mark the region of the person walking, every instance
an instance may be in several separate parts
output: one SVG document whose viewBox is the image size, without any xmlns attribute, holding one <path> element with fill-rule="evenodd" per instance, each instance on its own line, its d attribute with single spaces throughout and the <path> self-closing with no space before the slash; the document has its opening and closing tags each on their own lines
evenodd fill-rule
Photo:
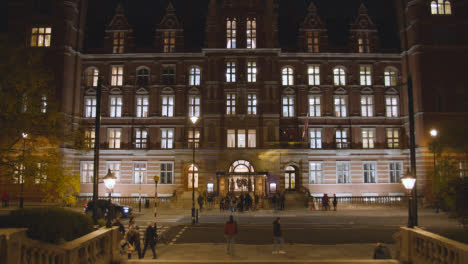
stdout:
<svg viewBox="0 0 468 264">
<path fill-rule="evenodd" d="M 323 210 L 329 210 L 329 198 L 327 194 L 324 194 L 323 198 L 322 199 L 322 206 Z"/>
<path fill-rule="evenodd" d="M 238 229 L 236 221 L 233 220 L 233 216 L 231 215 L 230 214 L 229 221 L 225 223 L 224 230 L 224 235 L 226 239 L 227 244 L 226 246 L 226 250 L 228 255 L 233 255 L 234 253 L 234 245 L 235 241 L 234 238 L 238 231 Z"/>
<path fill-rule="evenodd" d="M 332 203 L 334 208 L 334 211 L 337 211 L 337 199 L 336 194 L 334 194 Z"/>
<path fill-rule="evenodd" d="M 144 258 L 145 253 L 148 246 L 150 247 L 153 253 L 153 259 L 155 259 L 157 258 L 156 254 L 155 249 L 156 242 L 155 231 L 152 225 L 151 226 L 151 222 L 148 222 L 147 225 L 144 238 L 144 248 L 142 254 L 142 258 Z"/>
<path fill-rule="evenodd" d="M 5 192 L 4 191 L 1 197 L 2 205 L 2 207 L 8 207 L 8 194 Z"/>
<path fill-rule="evenodd" d="M 119 228 L 119 233 L 120 231 L 122 235 L 125 235 L 125 229 L 123 225 L 120 221 L 120 217 L 118 215 L 115 219 L 113 224 L 111 225 L 114 226 L 118 226 Z"/>
<path fill-rule="evenodd" d="M 202 212 L 204 199 L 202 195 L 199 195 L 198 198 L 198 205 L 199 203 L 200 212 Z"/>
<path fill-rule="evenodd" d="M 273 223 L 273 236 L 274 244 L 272 254 L 284 254 L 286 253 L 283 249 L 284 240 L 282 236 L 281 226 L 280 221 L 280 217 L 277 217 L 275 221 Z M 277 244 L 279 244 L 279 252 L 277 249 Z"/>
<path fill-rule="evenodd" d="M 128 259 L 131 259 L 132 254 L 136 249 L 137 251 L 139 259 L 141 259 L 141 253 L 140 238 L 139 234 L 137 230 L 133 228 L 130 228 L 127 234 L 127 239 L 128 247 L 127 249 Z"/>
</svg>

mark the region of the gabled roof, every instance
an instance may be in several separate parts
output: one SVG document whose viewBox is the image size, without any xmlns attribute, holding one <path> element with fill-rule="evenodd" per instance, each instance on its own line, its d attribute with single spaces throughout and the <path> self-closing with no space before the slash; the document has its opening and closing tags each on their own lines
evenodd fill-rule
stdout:
<svg viewBox="0 0 468 264">
<path fill-rule="evenodd" d="M 121 3 L 119 3 L 116 8 L 115 10 L 115 14 L 110 23 L 106 26 L 106 31 L 118 31 L 116 30 L 123 31 L 131 31 L 131 28 L 125 16 L 124 9 Z"/>
<path fill-rule="evenodd" d="M 351 30 L 353 31 L 360 30 L 377 30 L 375 25 L 369 16 L 368 13 L 367 9 L 363 3 L 362 2 L 359 8 L 358 15 L 355 21 L 351 26 Z"/>
<path fill-rule="evenodd" d="M 317 9 L 314 3 L 312 1 L 308 7 L 308 11 L 306 16 L 304 20 L 301 25 L 301 29 L 326 29 L 325 25 L 317 13 Z"/>
<path fill-rule="evenodd" d="M 166 13 L 159 24 L 157 28 L 158 30 L 171 29 L 182 29 L 183 27 L 182 23 L 180 22 L 175 13 L 175 9 L 170 1 L 166 9 Z"/>
</svg>

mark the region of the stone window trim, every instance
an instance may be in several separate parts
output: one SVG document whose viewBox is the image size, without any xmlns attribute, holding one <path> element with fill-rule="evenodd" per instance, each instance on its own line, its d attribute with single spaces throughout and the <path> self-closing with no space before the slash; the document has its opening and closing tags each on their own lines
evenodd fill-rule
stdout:
<svg viewBox="0 0 468 264">
<path fill-rule="evenodd" d="M 286 65 L 281 68 L 281 84 L 284 86 L 293 86 L 294 84 L 294 67 L 290 65 Z"/>
<path fill-rule="evenodd" d="M 338 65 L 340 66 L 335 66 L 332 71 L 333 75 L 333 82 L 334 86 L 345 86 L 347 82 L 347 76 L 346 76 L 348 71 L 347 70 L 344 66 L 342 66 Z"/>
<path fill-rule="evenodd" d="M 52 27 L 47 25 L 40 26 L 36 25 L 31 28 L 31 31 L 30 46 L 34 48 L 46 48 L 51 46 L 52 34 Z"/>
</svg>

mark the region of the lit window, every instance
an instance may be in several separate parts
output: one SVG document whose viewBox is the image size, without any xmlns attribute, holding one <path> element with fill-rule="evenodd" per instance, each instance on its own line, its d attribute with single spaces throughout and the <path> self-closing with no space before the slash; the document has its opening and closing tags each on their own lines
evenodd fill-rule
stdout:
<svg viewBox="0 0 468 264">
<path fill-rule="evenodd" d="M 362 147 L 365 149 L 371 149 L 375 148 L 375 138 L 376 140 L 375 133 L 375 129 L 371 128 L 363 128 L 361 132 L 362 134 Z"/>
<path fill-rule="evenodd" d="M 165 31 L 163 34 L 163 43 L 164 47 L 163 49 L 164 53 L 171 53 L 175 52 L 175 31 Z"/>
<path fill-rule="evenodd" d="M 431 2 L 431 14 L 434 15 L 451 15 L 451 4 L 449 0 L 434 0 L 432 1 Z"/>
<path fill-rule="evenodd" d="M 336 148 L 341 149 L 345 149 L 349 148 L 348 134 L 348 130 L 346 129 L 336 129 L 335 134 L 335 136 Z"/>
<path fill-rule="evenodd" d="M 403 167 L 402 162 L 398 161 L 396 162 L 390 162 L 389 165 L 389 171 L 390 183 L 401 183 L 400 180 L 402 176 L 402 169 Z"/>
<path fill-rule="evenodd" d="M 364 162 L 363 165 L 364 183 L 376 183 L 376 163 L 374 162 Z"/>
<path fill-rule="evenodd" d="M 248 148 L 255 148 L 256 146 L 256 130 L 254 129 L 249 129 L 248 132 Z"/>
<path fill-rule="evenodd" d="M 149 99 L 148 95 L 140 95 L 136 96 L 136 117 L 143 118 L 149 117 L 148 116 Z"/>
<path fill-rule="evenodd" d="M 207 192 L 209 193 L 213 193 L 214 191 L 214 184 L 212 183 L 208 183 L 207 186 Z"/>
<path fill-rule="evenodd" d="M 347 161 L 338 161 L 336 162 L 337 178 L 337 182 L 338 184 L 351 183 L 350 172 L 350 163 Z"/>
<path fill-rule="evenodd" d="M 227 62 L 226 65 L 226 82 L 236 82 L 236 63 L 234 62 Z"/>
<path fill-rule="evenodd" d="M 28 96 L 25 94 L 23 94 L 22 99 L 22 112 L 25 113 L 26 113 L 28 109 L 28 105 L 29 101 Z"/>
<path fill-rule="evenodd" d="M 256 19 L 254 18 L 248 18 L 247 21 L 247 29 L 246 33 L 247 37 L 247 48 L 250 49 L 255 49 L 256 47 Z"/>
<path fill-rule="evenodd" d="M 389 117 L 398 117 L 399 113 L 398 108 L 399 108 L 398 101 L 398 96 L 396 95 L 387 95 L 385 96 L 386 112 L 386 116 Z"/>
<path fill-rule="evenodd" d="M 161 163 L 160 166 L 160 179 L 159 183 L 162 184 L 173 184 L 173 177 L 174 173 L 173 169 L 174 169 L 173 163 Z"/>
<path fill-rule="evenodd" d="M 193 144 L 195 141 L 195 148 L 199 148 L 200 140 L 200 132 L 197 128 L 195 131 L 195 137 L 194 134 L 193 129 L 190 129 L 188 132 L 188 146 L 189 148 L 193 148 Z"/>
<path fill-rule="evenodd" d="M 44 94 L 42 97 L 41 95 L 40 111 L 41 113 L 45 114 L 47 111 L 47 98 Z"/>
<path fill-rule="evenodd" d="M 309 144 L 311 149 L 321 149 L 322 147 L 322 129 L 320 128 L 310 128 L 309 131 Z"/>
<path fill-rule="evenodd" d="M 116 54 L 120 53 L 124 53 L 124 52 L 125 32 L 114 32 L 113 37 L 113 53 Z"/>
<path fill-rule="evenodd" d="M 161 128 L 161 148 L 164 149 L 171 149 L 173 148 L 174 134 L 174 129 L 170 128 Z"/>
<path fill-rule="evenodd" d="M 256 82 L 257 73 L 257 69 L 256 62 L 253 62 L 251 61 L 247 63 L 247 81 L 250 82 Z"/>
<path fill-rule="evenodd" d="M 199 67 L 191 67 L 189 70 L 189 85 L 192 86 L 199 86 L 201 82 L 201 71 Z"/>
<path fill-rule="evenodd" d="M 468 176 L 468 161 L 466 160 L 460 160 L 458 163 L 459 175 L 461 178 L 466 177 Z"/>
<path fill-rule="evenodd" d="M 37 163 L 37 175 L 35 177 L 35 184 L 42 184 L 46 182 L 47 180 L 47 173 L 46 175 L 47 170 L 46 166 L 45 166 L 41 163 Z"/>
<path fill-rule="evenodd" d="M 398 81 L 398 75 L 397 71 L 391 68 L 386 68 L 384 74 L 384 80 L 385 86 L 389 87 L 390 86 L 396 86 Z"/>
<path fill-rule="evenodd" d="M 92 161 L 82 161 L 80 165 L 81 183 L 93 183 L 94 167 L 94 162 Z"/>
<path fill-rule="evenodd" d="M 176 72 L 175 69 L 175 65 L 163 65 L 162 76 L 162 83 L 168 85 L 176 84 L 175 83 Z"/>
<path fill-rule="evenodd" d="M 310 95 L 309 98 L 309 116 L 312 117 L 320 117 L 321 115 L 321 96 L 317 95 Z"/>
<path fill-rule="evenodd" d="M 359 53 L 368 53 L 370 52 L 369 37 L 368 33 L 366 32 L 367 33 L 363 33 L 358 36 L 358 47 Z"/>
<path fill-rule="evenodd" d="M 323 184 L 323 175 L 322 162 L 318 162 L 314 161 L 315 162 L 309 162 L 309 183 L 312 184 Z"/>
<path fill-rule="evenodd" d="M 135 142 L 134 140 L 135 148 L 138 149 L 146 149 L 147 147 L 147 138 L 148 134 L 146 129 L 142 128 L 136 128 L 135 131 Z"/>
<path fill-rule="evenodd" d="M 173 117 L 174 115 L 174 96 L 172 95 L 163 95 L 162 98 L 162 116 L 165 117 Z"/>
<path fill-rule="evenodd" d="M 84 99 L 84 117 L 87 118 L 92 118 L 96 117 L 96 97 L 94 96 L 86 96 Z"/>
<path fill-rule="evenodd" d="M 338 117 L 346 117 L 347 115 L 346 96 L 344 95 L 335 95 L 334 98 L 334 102 L 335 116 Z"/>
<path fill-rule="evenodd" d="M 111 86 L 122 86 L 123 84 L 123 66 L 112 66 L 111 73 L 112 71 L 111 82 Z"/>
<path fill-rule="evenodd" d="M 307 32 L 307 51 L 312 53 L 316 53 L 319 52 L 319 32 L 309 32 L 311 31 Z"/>
<path fill-rule="evenodd" d="M 227 44 L 227 48 L 230 49 L 236 48 L 236 20 L 235 18 L 231 19 L 228 18 L 226 22 L 226 28 Z"/>
<path fill-rule="evenodd" d="M 294 95 L 283 95 L 282 100 L 282 111 L 283 117 L 294 117 L 295 113 L 294 112 L 295 104 Z"/>
<path fill-rule="evenodd" d="M 371 66 L 360 66 L 360 85 L 371 85 Z"/>
<path fill-rule="evenodd" d="M 109 97 L 110 114 L 109 116 L 114 118 L 123 116 L 122 115 L 122 96 L 117 96 L 113 95 Z"/>
<path fill-rule="evenodd" d="M 399 142 L 399 129 L 397 128 L 387 128 L 386 131 L 386 136 L 387 148 L 391 149 L 395 149 L 400 147 Z"/>
<path fill-rule="evenodd" d="M 247 114 L 250 115 L 257 115 L 257 98 L 256 94 L 248 94 L 247 108 Z"/>
<path fill-rule="evenodd" d="M 235 148 L 236 146 L 236 139 L 235 130 L 230 129 L 228 130 L 227 131 L 227 148 Z"/>
<path fill-rule="evenodd" d="M 195 117 L 193 116 L 200 117 L 200 96 L 196 95 L 190 95 L 189 97 L 188 95 L 189 106 L 188 104 L 189 111 L 188 115 L 190 116 L 188 117 Z"/>
<path fill-rule="evenodd" d="M 84 139 L 85 145 L 89 148 L 94 148 L 95 142 L 95 129 L 93 128 L 89 128 L 85 130 Z"/>
<path fill-rule="evenodd" d="M 146 184 L 147 180 L 147 163 L 145 162 L 134 162 L 133 167 L 133 183 L 136 184 Z"/>
<path fill-rule="evenodd" d="M 308 81 L 309 85 L 320 85 L 320 66 L 314 65 L 316 66 L 309 66 L 308 69 Z"/>
<path fill-rule="evenodd" d="M 294 85 L 293 73 L 293 69 L 290 67 L 286 67 L 282 69 L 282 85 Z"/>
<path fill-rule="evenodd" d="M 188 188 L 190 189 L 192 188 L 192 184 L 194 184 L 195 188 L 198 188 L 198 168 L 192 164 L 189 168 L 188 171 Z"/>
<path fill-rule="evenodd" d="M 85 74 L 86 82 L 86 87 L 97 87 L 98 83 L 99 73 L 98 69 L 93 67 L 87 69 Z"/>
<path fill-rule="evenodd" d="M 232 93 L 228 93 L 227 95 L 226 93 L 226 114 L 229 115 L 235 115 L 236 113 L 236 94 Z"/>
<path fill-rule="evenodd" d="M 32 28 L 31 41 L 31 47 L 50 47 L 51 41 L 51 28 L 49 27 L 34 27 Z"/>
<path fill-rule="evenodd" d="M 346 81 L 345 72 L 343 68 L 339 67 L 333 69 L 334 85 L 337 86 L 346 85 Z"/>
<path fill-rule="evenodd" d="M 246 131 L 243 129 L 239 129 L 241 130 L 237 130 L 237 147 L 240 148 L 245 148 L 246 146 Z"/>
<path fill-rule="evenodd" d="M 121 147 L 121 130 L 120 128 L 116 129 L 114 128 L 110 128 L 112 129 L 108 129 L 108 139 L 109 148 L 112 149 L 120 149 Z"/>
<path fill-rule="evenodd" d="M 149 84 L 150 76 L 150 72 L 148 68 L 142 68 L 137 71 L 137 84 L 140 85 L 147 85 Z"/>
<path fill-rule="evenodd" d="M 361 115 L 364 117 L 370 117 L 374 116 L 374 96 L 372 95 L 361 95 Z"/>
<path fill-rule="evenodd" d="M 118 179 L 115 181 L 119 181 L 120 180 L 121 162 L 119 161 L 107 161 L 106 164 L 107 169 L 106 170 L 107 172 L 110 168 L 111 173 Z"/>
</svg>

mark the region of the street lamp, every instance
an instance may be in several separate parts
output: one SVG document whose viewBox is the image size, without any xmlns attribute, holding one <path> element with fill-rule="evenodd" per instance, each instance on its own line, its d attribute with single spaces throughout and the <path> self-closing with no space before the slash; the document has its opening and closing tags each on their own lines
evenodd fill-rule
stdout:
<svg viewBox="0 0 468 264">
<path fill-rule="evenodd" d="M 109 168 L 108 171 L 108 172 L 104 178 L 103 177 L 104 184 L 109 191 L 109 200 L 111 200 L 111 194 L 115 185 L 117 179 L 118 178 L 114 176 L 114 172 L 113 174 Z"/>
<path fill-rule="evenodd" d="M 194 115 L 195 116 L 190 117 L 190 119 L 193 125 L 192 144 L 193 142 L 193 154 L 192 173 L 192 224 L 195 224 L 195 185 L 194 187 L 195 179 L 195 137 L 196 139 L 195 132 L 195 125 L 197 122 L 199 118 L 198 117 Z"/>
<path fill-rule="evenodd" d="M 414 227 L 414 222 L 412 208 L 412 191 L 415 185 L 416 180 L 412 175 L 408 169 L 405 177 L 401 179 L 401 181 L 408 193 L 408 198 L 409 196 L 408 203 L 408 225 L 409 229 Z"/>
<path fill-rule="evenodd" d="M 154 215 L 155 219 L 157 215 L 157 202 L 158 196 L 157 187 L 159 179 L 159 176 L 154 176 L 155 188 L 155 193 L 154 210 Z"/>
<path fill-rule="evenodd" d="M 21 185 L 21 189 L 20 202 L 19 207 L 22 208 L 23 208 L 24 196 L 24 179 L 25 161 L 25 150 L 26 146 L 25 146 L 28 135 L 27 133 L 22 133 L 23 143 L 22 162 L 20 181 Z"/>
<path fill-rule="evenodd" d="M 436 144 L 436 140 L 435 140 L 438 134 L 438 131 L 435 129 L 431 129 L 429 133 L 433 139 L 432 143 L 433 157 L 433 164 L 434 176 L 432 184 L 433 188 L 432 189 L 434 194 L 437 195 L 438 195 L 437 189 L 434 187 L 439 184 L 440 184 L 440 180 L 436 165 L 436 152 L 437 148 Z M 437 202 L 435 202 L 435 213 L 438 213 L 438 209 Z M 437 182 L 434 181 L 437 179 Z M 436 199 L 437 201 L 437 196 Z"/>
</svg>

